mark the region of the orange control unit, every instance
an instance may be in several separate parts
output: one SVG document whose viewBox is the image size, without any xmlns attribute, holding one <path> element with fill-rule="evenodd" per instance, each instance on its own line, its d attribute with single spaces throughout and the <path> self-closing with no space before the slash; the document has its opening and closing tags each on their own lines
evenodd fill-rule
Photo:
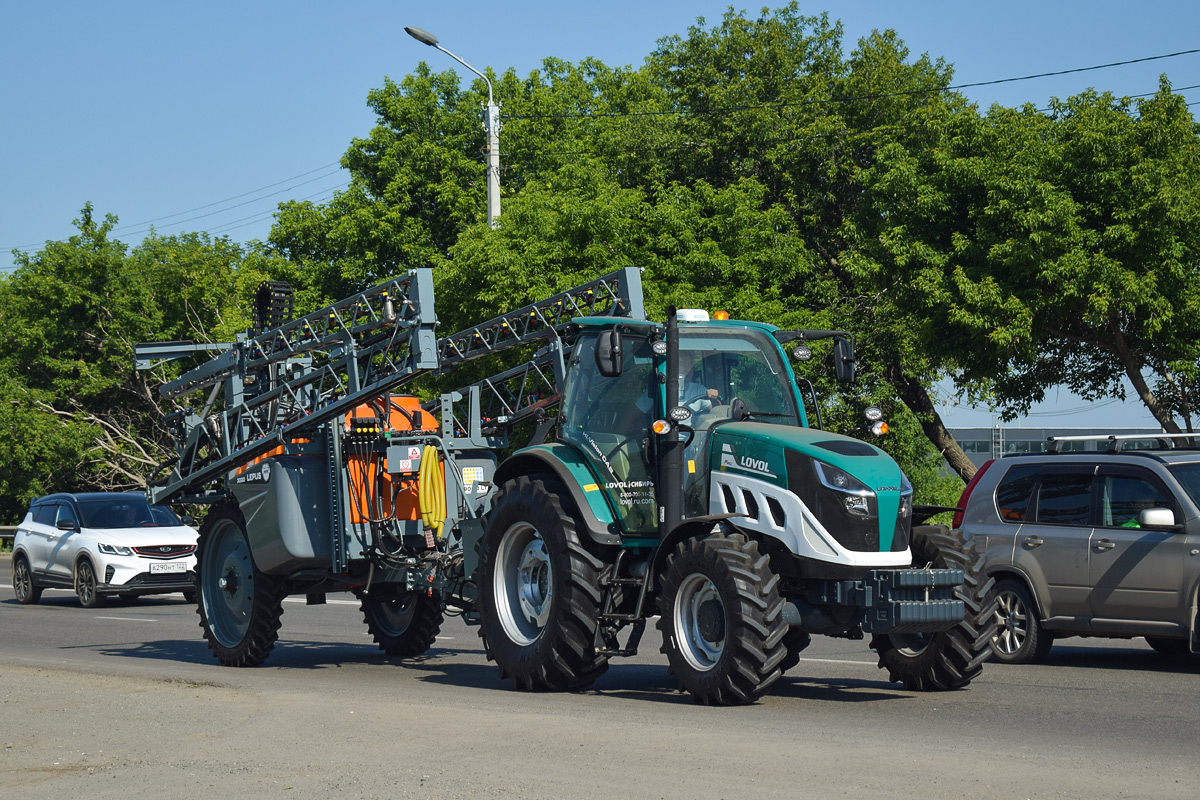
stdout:
<svg viewBox="0 0 1200 800">
<path fill-rule="evenodd" d="M 418 399 L 410 396 L 394 396 L 387 400 L 382 399 L 356 407 L 343 421 L 348 435 L 344 440 L 343 453 L 346 458 L 350 505 L 349 512 L 351 523 L 363 523 L 388 519 L 403 520 L 420 520 L 417 473 L 414 469 L 410 474 L 389 472 L 385 455 L 374 446 L 386 432 L 437 431 L 436 419 L 433 415 L 420 409 Z"/>
</svg>

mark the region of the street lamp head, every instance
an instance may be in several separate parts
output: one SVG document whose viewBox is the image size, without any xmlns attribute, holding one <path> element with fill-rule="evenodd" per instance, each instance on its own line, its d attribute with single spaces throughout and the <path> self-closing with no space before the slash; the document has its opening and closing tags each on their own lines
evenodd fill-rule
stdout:
<svg viewBox="0 0 1200 800">
<path fill-rule="evenodd" d="M 404 29 L 409 35 L 428 46 L 437 47 L 439 41 L 437 37 L 430 33 L 420 28 L 408 26 Z"/>
</svg>

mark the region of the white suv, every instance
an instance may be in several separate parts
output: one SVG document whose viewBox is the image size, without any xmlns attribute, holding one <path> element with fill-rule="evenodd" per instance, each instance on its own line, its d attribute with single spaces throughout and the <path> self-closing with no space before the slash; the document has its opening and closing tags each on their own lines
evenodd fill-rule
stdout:
<svg viewBox="0 0 1200 800">
<path fill-rule="evenodd" d="M 103 604 L 106 595 L 115 593 L 127 599 L 146 594 L 183 592 L 186 600 L 194 601 L 196 530 L 164 506 L 151 506 L 141 493 L 85 493 L 51 495 L 34 500 L 28 513 L 17 529 L 12 556 L 13 586 L 20 604 L 36 603 L 47 586 L 73 589 L 84 607 L 94 608 Z"/>
</svg>

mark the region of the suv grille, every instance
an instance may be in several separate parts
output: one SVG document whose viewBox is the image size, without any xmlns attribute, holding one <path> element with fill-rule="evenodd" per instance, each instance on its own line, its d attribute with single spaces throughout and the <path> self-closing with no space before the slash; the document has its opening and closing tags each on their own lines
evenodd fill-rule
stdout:
<svg viewBox="0 0 1200 800">
<path fill-rule="evenodd" d="M 134 547 L 132 549 L 137 555 L 148 558 L 167 559 L 172 559 L 191 554 L 195 549 L 195 545 L 152 545 L 154 546 Z"/>
</svg>

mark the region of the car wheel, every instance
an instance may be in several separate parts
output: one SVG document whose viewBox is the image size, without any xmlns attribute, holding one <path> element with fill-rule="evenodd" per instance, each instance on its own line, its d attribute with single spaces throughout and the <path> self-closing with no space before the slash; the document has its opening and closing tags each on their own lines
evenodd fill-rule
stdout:
<svg viewBox="0 0 1200 800">
<path fill-rule="evenodd" d="M 196 604 L 198 598 L 196 590 L 184 590 L 182 594 L 184 601 L 189 604 Z"/>
<path fill-rule="evenodd" d="M 1172 656 L 1176 657 L 1190 655 L 1191 651 L 1189 643 L 1186 639 L 1178 639 L 1155 637 L 1145 637 L 1148 644 L 1158 653 L 1167 656 Z"/>
<path fill-rule="evenodd" d="M 35 585 L 28 561 L 24 556 L 18 555 L 13 560 L 13 587 L 18 602 L 25 605 L 37 603 L 42 595 L 42 588 Z"/>
<path fill-rule="evenodd" d="M 90 560 L 85 558 L 80 561 L 76 568 L 76 592 L 81 606 L 88 608 L 98 608 L 104 604 L 105 596 L 98 591 L 98 582 L 95 570 Z"/>
<path fill-rule="evenodd" d="M 992 640 L 993 658 L 1000 663 L 1017 664 L 1039 663 L 1045 660 L 1053 644 L 1053 634 L 1044 629 L 1038 617 L 1037 608 L 1023 582 L 1011 578 L 998 581 L 993 590 L 996 606 L 997 631 Z"/>
</svg>

